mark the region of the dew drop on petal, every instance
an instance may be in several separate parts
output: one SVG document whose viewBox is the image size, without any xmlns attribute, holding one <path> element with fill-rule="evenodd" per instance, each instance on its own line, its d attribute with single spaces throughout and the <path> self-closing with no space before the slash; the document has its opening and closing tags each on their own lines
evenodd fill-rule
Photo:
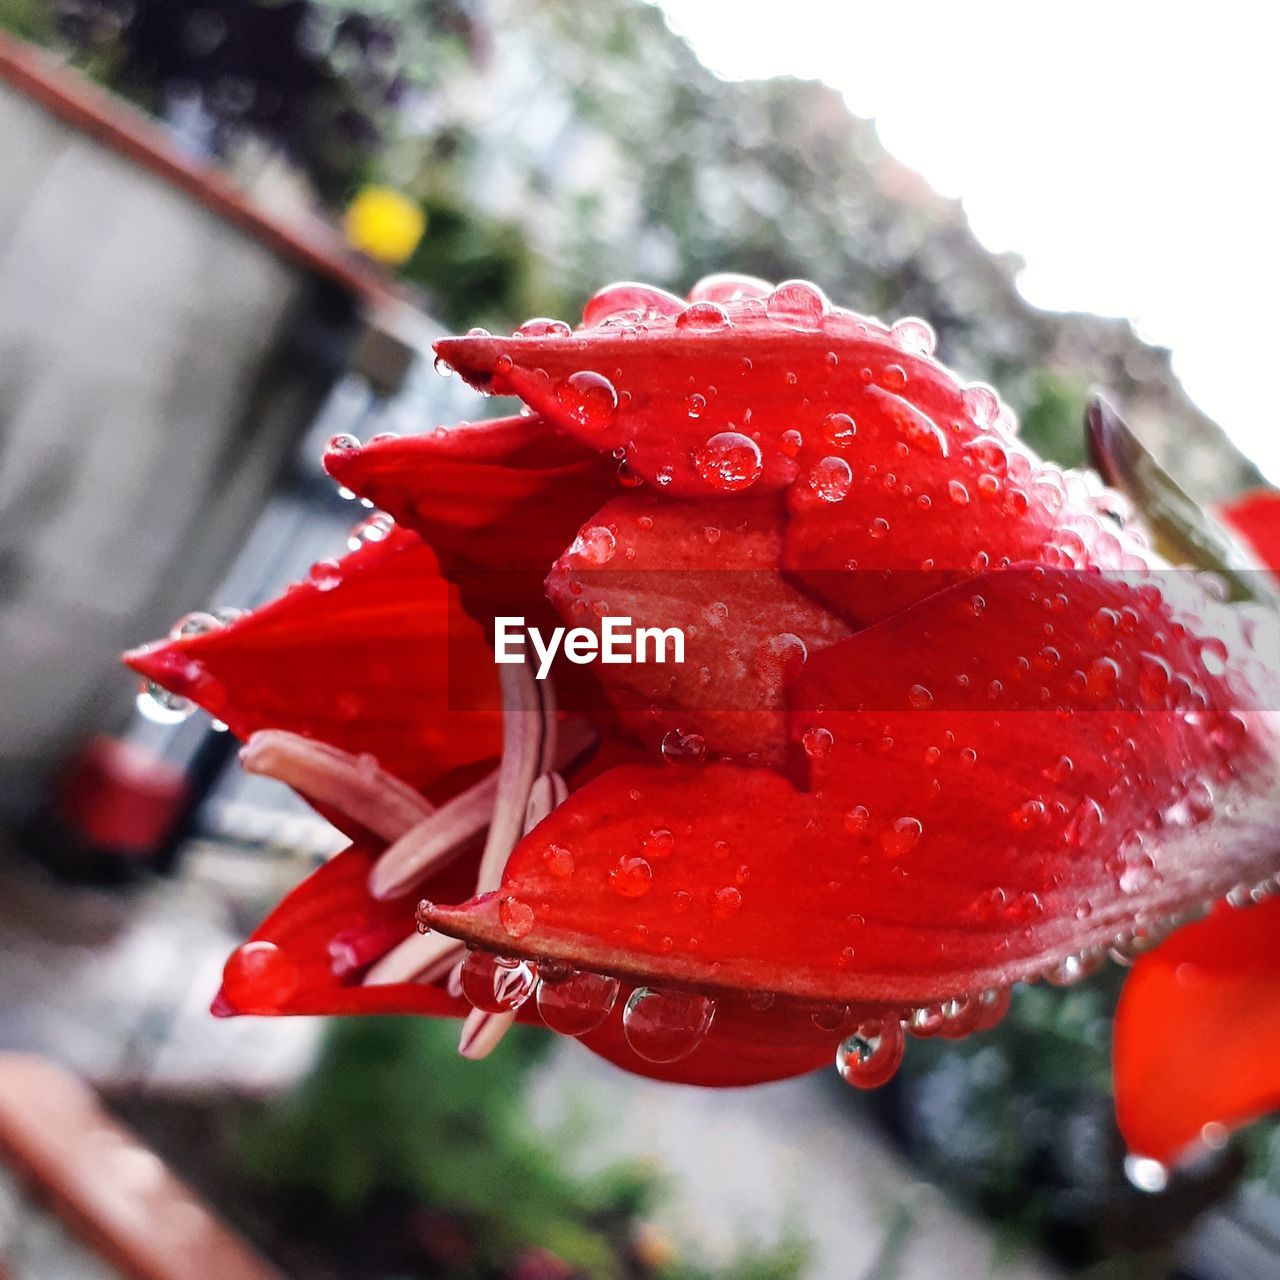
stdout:
<svg viewBox="0 0 1280 1280">
<path fill-rule="evenodd" d="M 569 549 L 569 553 L 575 556 L 585 564 L 594 567 L 603 567 L 615 557 L 617 545 L 615 534 L 606 526 L 590 526 L 581 531 Z"/>
<path fill-rule="evenodd" d="M 624 1034 L 629 1045 L 636 1054 L 647 1061 L 663 1063 L 679 1061 L 694 1052 L 706 1036 L 714 1020 L 715 1006 L 711 998 L 692 992 L 643 988 L 633 991 L 622 1014 Z"/>
<path fill-rule="evenodd" d="M 569 324 L 561 320 L 544 317 L 534 317 L 520 325 L 514 332 L 518 337 L 566 337 L 571 335 L 572 330 Z"/>
<path fill-rule="evenodd" d="M 916 355 L 931 356 L 936 348 L 936 337 L 932 328 L 926 321 L 912 316 L 895 322 L 891 328 L 891 337 L 899 349 Z"/>
<path fill-rule="evenodd" d="M 734 492 L 751 487 L 759 478 L 763 469 L 761 450 L 755 441 L 740 432 L 725 431 L 713 435 L 693 453 L 693 461 L 700 477 L 712 488 L 725 492 Z"/>
<path fill-rule="evenodd" d="M 665 762 L 676 765 L 695 765 L 703 763 L 706 756 L 706 741 L 701 735 L 674 728 L 666 733 L 661 742 L 661 753 Z"/>
<path fill-rule="evenodd" d="M 549 975 L 545 970 L 536 995 L 537 1009 L 547 1027 L 563 1035 L 582 1036 L 598 1028 L 605 1020 L 614 1007 L 619 993 L 620 982 L 615 978 L 586 971 L 571 970 L 564 974 Z"/>
<path fill-rule="evenodd" d="M 718 920 L 727 920 L 738 913 L 742 905 L 742 894 L 736 887 L 729 886 L 716 891 L 712 896 L 710 906 L 712 918 Z"/>
<path fill-rule="evenodd" d="M 629 282 L 621 282 L 607 286 L 592 297 L 584 307 L 583 322 L 586 327 L 594 327 L 623 312 L 636 312 L 640 320 L 680 315 L 685 309 L 686 303 L 675 295 L 653 286 Z"/>
<path fill-rule="evenodd" d="M 537 981 L 537 967 L 525 960 L 499 956 L 491 952 L 476 950 L 468 954 L 461 967 L 461 991 L 474 1008 L 493 1013 L 511 1012 L 519 1008 L 532 994 Z"/>
<path fill-rule="evenodd" d="M 502 900 L 499 907 L 499 918 L 503 928 L 514 939 L 526 937 L 535 925 L 535 914 L 533 908 L 528 904 L 515 897 L 507 897 Z"/>
<path fill-rule="evenodd" d="M 339 433 L 330 437 L 326 443 L 325 448 L 325 453 L 342 453 L 352 451 L 360 448 L 360 440 L 350 433 Z"/>
<path fill-rule="evenodd" d="M 827 416 L 823 425 L 823 435 L 827 443 L 838 448 L 845 448 L 855 440 L 857 430 L 855 422 L 850 415 L 843 413 L 832 413 Z"/>
<path fill-rule="evenodd" d="M 881 848 L 889 855 L 895 857 L 905 855 L 915 848 L 923 831 L 923 824 L 916 817 L 904 816 L 894 820 L 888 829 L 882 832 L 880 836 Z"/>
<path fill-rule="evenodd" d="M 831 503 L 838 503 L 846 497 L 852 484 L 853 474 L 850 465 L 843 457 L 829 456 L 820 460 L 809 473 L 808 484 L 815 494 L 824 501 Z"/>
<path fill-rule="evenodd" d="M 618 406 L 618 395 L 611 381 L 599 373 L 585 370 L 571 374 L 560 382 L 556 389 L 557 401 L 569 419 L 588 432 L 597 433 L 607 432 L 614 422 Z"/>
<path fill-rule="evenodd" d="M 788 458 L 795 458 L 803 446 L 803 435 L 796 429 L 787 429 L 780 434 L 779 441 L 779 449 Z"/>
<path fill-rule="evenodd" d="M 677 316 L 675 322 L 677 328 L 687 331 L 714 331 L 728 328 L 732 325 L 726 309 L 716 301 L 702 300 L 694 302 Z"/>
<path fill-rule="evenodd" d="M 806 755 L 811 759 L 819 760 L 825 758 L 829 755 L 834 743 L 834 736 L 830 730 L 821 726 L 813 726 L 808 728 L 803 732 L 801 742 Z"/>
<path fill-rule="evenodd" d="M 841 1043 L 836 1052 L 836 1068 L 842 1078 L 855 1088 L 867 1089 L 876 1088 L 888 1082 L 896 1072 L 904 1056 L 905 1042 L 901 1025 L 895 1017 L 865 1023 Z"/>
<path fill-rule="evenodd" d="M 575 871 L 575 860 L 572 851 L 566 847 L 555 843 L 550 843 L 542 854 L 543 861 L 549 873 L 557 878 L 564 879 L 571 878 Z"/>
<path fill-rule="evenodd" d="M 232 952 L 224 967 L 223 986 L 227 999 L 242 1013 L 275 1013 L 296 993 L 300 983 L 300 972 L 295 961 L 275 944 L 264 939 L 245 943 Z"/>
<path fill-rule="evenodd" d="M 781 283 L 766 299 L 766 312 L 770 319 L 792 328 L 807 330 L 816 330 L 820 328 L 829 308 L 828 300 L 817 286 L 807 281 L 793 280 Z"/>
<path fill-rule="evenodd" d="M 653 877 L 653 868 L 646 858 L 635 855 L 624 855 L 619 859 L 617 864 L 609 873 L 609 883 L 612 890 L 621 896 L 629 898 L 638 898 L 648 893 L 652 887 Z"/>
</svg>

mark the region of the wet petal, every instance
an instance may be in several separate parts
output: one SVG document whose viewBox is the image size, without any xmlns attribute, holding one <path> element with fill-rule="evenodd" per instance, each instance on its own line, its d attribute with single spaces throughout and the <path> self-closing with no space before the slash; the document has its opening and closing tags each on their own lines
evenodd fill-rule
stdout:
<svg viewBox="0 0 1280 1280">
<path fill-rule="evenodd" d="M 410 935 L 418 936 L 411 906 L 376 901 L 367 892 L 367 879 L 377 854 L 372 846 L 357 844 L 343 850 L 294 889 L 229 959 L 214 1011 L 224 1016 L 239 1013 L 277 1014 L 336 1014 L 409 1013 L 461 1016 L 467 1012 L 466 1001 L 450 996 L 443 988 L 412 980 L 365 985 L 364 978 L 368 969 Z M 473 873 L 454 869 L 431 882 L 433 893 L 452 888 L 467 892 Z"/>
<path fill-rule="evenodd" d="M 1259 489 L 1246 494 L 1219 509 L 1218 514 L 1247 544 L 1265 565 L 1274 570 L 1280 570 L 1280 492 L 1269 489 Z"/>
<path fill-rule="evenodd" d="M 500 893 L 427 913 L 431 924 L 489 948 L 558 959 L 641 983 L 769 991 L 805 999 L 887 1003 L 906 1008 L 1056 971 L 1068 977 L 1137 927 L 1178 915 L 1266 872 L 1280 828 L 1267 765 L 1268 730 L 1227 675 L 1212 676 L 1201 661 L 1199 642 L 1156 593 L 1100 577 L 1039 572 L 987 575 L 978 610 L 968 587 L 945 592 L 816 655 L 802 678 L 793 721 L 811 767 L 808 793 L 772 772 L 723 766 L 617 769 L 584 787 L 526 837 L 511 856 Z M 1162 655 L 1152 674 L 1143 652 Z"/>
<path fill-rule="evenodd" d="M 807 298 L 824 308 L 821 298 L 792 287 L 784 300 L 740 296 L 722 301 L 697 300 L 678 314 L 651 309 L 636 319 L 635 299 L 618 294 L 619 312 L 611 317 L 594 307 L 591 327 L 568 333 L 551 332 L 510 337 L 471 336 L 441 340 L 438 352 L 470 382 L 481 390 L 518 395 L 537 412 L 600 452 L 622 449 L 638 475 L 673 494 L 704 498 L 725 491 L 723 474 L 707 462 L 708 443 L 726 434 L 748 437 L 759 450 L 759 470 L 742 489 L 763 492 L 784 487 L 835 447 L 828 440 L 830 414 L 848 414 L 856 424 L 873 388 L 910 381 L 913 405 L 935 419 L 943 433 L 976 434 L 961 384 L 932 359 L 899 345 L 880 322 L 838 311 L 804 311 Z M 872 461 L 901 438 L 881 439 L 870 428 L 858 444 Z"/>
<path fill-rule="evenodd" d="M 461 587 L 465 603 L 475 616 L 486 619 L 500 613 L 536 617 L 547 610 L 541 584 L 547 570 L 571 540 L 579 524 L 618 487 L 616 464 L 552 428 L 543 418 L 523 416 L 443 428 L 424 435 L 376 440 L 361 448 L 334 451 L 325 456 L 326 467 L 338 481 L 417 532 L 437 551 L 447 575 Z"/>
<path fill-rule="evenodd" d="M 631 620 L 631 628 L 679 629 L 684 635 L 684 661 L 675 664 L 672 640 L 665 660 L 596 665 L 597 676 L 627 729 L 656 750 L 669 731 L 700 735 L 709 753 L 757 763 L 781 764 L 788 752 L 785 714 L 787 687 L 799 675 L 806 658 L 848 634 L 848 627 L 785 580 L 779 570 L 783 534 L 781 504 L 774 496 L 746 501 L 671 502 L 649 493 L 616 498 L 594 515 L 547 577 L 547 591 L 566 625 L 601 632 L 606 618 Z M 622 645 L 629 655 L 636 645 L 627 634 Z M 648 642 L 650 660 L 657 642 Z"/>
<path fill-rule="evenodd" d="M 1123 990 L 1114 1029 L 1114 1065 L 1117 1114 L 1121 1130 L 1132 1152 L 1172 1162 L 1206 1136 L 1206 1126 L 1233 1129 L 1280 1105 L 1280 898 L 1243 911 L 1222 907 L 1205 920 L 1189 926 L 1137 962 Z"/>
<path fill-rule="evenodd" d="M 281 597 L 220 629 L 149 644 L 126 655 L 126 662 L 140 674 L 200 704 L 242 738 L 264 728 L 287 730 L 357 755 L 370 752 L 384 770 L 415 786 L 423 786 L 447 770 L 497 754 L 500 735 L 497 682 L 482 631 L 461 609 L 456 592 L 441 578 L 435 556 L 414 533 L 396 529 L 383 541 L 365 546 L 286 591 Z M 449 711 L 452 705 L 490 710 Z"/>
</svg>

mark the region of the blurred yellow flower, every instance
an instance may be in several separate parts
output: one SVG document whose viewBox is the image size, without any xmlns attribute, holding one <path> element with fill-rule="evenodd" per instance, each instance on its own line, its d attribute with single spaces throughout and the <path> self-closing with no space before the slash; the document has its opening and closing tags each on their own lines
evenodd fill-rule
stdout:
<svg viewBox="0 0 1280 1280">
<path fill-rule="evenodd" d="M 349 244 L 377 261 L 393 266 L 402 264 L 412 255 L 424 234 L 426 223 L 425 215 L 417 202 L 395 189 L 379 185 L 368 185 L 359 190 L 347 209 L 344 221 L 345 234 Z"/>
</svg>

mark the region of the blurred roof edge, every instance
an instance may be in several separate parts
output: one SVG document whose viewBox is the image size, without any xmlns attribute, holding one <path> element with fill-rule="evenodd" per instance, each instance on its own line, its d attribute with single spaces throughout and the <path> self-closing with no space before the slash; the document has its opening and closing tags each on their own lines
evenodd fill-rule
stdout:
<svg viewBox="0 0 1280 1280">
<path fill-rule="evenodd" d="M 347 248 L 338 231 L 316 215 L 285 219 L 269 211 L 242 190 L 217 166 L 191 158 L 175 145 L 165 129 L 74 70 L 33 46 L 0 31 L 0 83 L 7 84 L 67 124 L 119 152 L 177 188 L 281 257 L 330 281 L 371 306 L 393 302 L 398 296 L 391 281 L 375 266 Z"/>
</svg>

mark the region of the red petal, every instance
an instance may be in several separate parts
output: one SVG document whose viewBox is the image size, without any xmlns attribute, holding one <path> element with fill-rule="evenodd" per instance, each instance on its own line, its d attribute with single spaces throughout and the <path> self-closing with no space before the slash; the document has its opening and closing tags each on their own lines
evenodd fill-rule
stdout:
<svg viewBox="0 0 1280 1280">
<path fill-rule="evenodd" d="M 786 688 L 809 655 L 848 635 L 848 627 L 784 580 L 778 568 L 782 544 L 782 510 L 776 496 L 740 501 L 673 502 L 651 493 L 617 497 L 597 512 L 547 578 L 547 592 L 566 624 L 600 631 L 603 615 L 631 619 L 633 627 L 680 628 L 686 637 L 684 662 L 598 664 L 597 674 L 627 728 L 655 749 L 669 729 L 699 733 L 712 754 L 779 765 L 787 753 Z"/>
<path fill-rule="evenodd" d="M 450 706 L 497 708 L 497 684 L 482 631 L 460 608 L 456 593 L 440 575 L 435 556 L 414 533 L 395 529 L 383 542 L 367 544 L 329 569 L 287 590 L 281 597 L 218 630 L 149 644 L 125 656 L 128 664 L 142 675 L 200 704 L 242 738 L 261 728 L 287 729 L 355 753 L 372 752 L 387 771 L 420 788 L 446 770 L 497 754 L 501 727 L 495 710 L 449 712 Z"/>
<path fill-rule="evenodd" d="M 673 494 L 706 497 L 718 491 L 699 471 L 694 458 L 710 438 L 727 431 L 748 434 L 761 449 L 761 474 L 754 484 L 756 493 L 782 487 L 834 448 L 825 437 L 828 415 L 837 412 L 859 416 L 873 384 L 897 385 L 900 374 L 911 382 L 913 403 L 948 431 L 977 434 L 960 382 L 934 361 L 900 348 L 880 323 L 843 312 L 828 314 L 820 327 L 801 329 L 769 316 L 762 298 L 740 298 L 718 304 L 695 302 L 687 316 L 650 313 L 639 323 L 604 323 L 566 335 L 474 336 L 445 339 L 436 345 L 442 357 L 479 389 L 518 395 L 536 411 L 600 451 L 624 450 L 637 473 Z M 871 430 L 856 443 L 861 456 L 888 455 L 900 436 L 882 440 Z M 721 305 L 732 323 L 718 328 L 700 327 L 698 310 Z"/>
<path fill-rule="evenodd" d="M 770 771 L 715 764 L 699 769 L 619 769 L 587 785 L 525 838 L 508 863 L 502 891 L 456 909 L 436 908 L 433 923 L 487 947 L 553 957 L 643 983 L 770 991 L 815 1000 L 913 1006 L 1036 976 L 1075 953 L 1106 947 L 1138 924 L 1171 915 L 1264 872 L 1274 858 L 1277 825 L 1274 801 L 1266 792 L 1270 741 L 1255 716 L 1236 717 L 1238 692 L 1227 679 L 1206 674 L 1195 637 L 1171 621 L 1159 592 L 1089 575 L 1041 572 L 988 574 L 976 610 L 969 587 L 940 594 L 815 656 L 800 683 L 796 728 L 812 758 L 814 792 L 806 795 Z M 533 927 L 514 939 L 503 926 L 504 905 L 512 896 L 535 911 Z M 553 844 L 570 853 L 572 876 L 563 857 L 543 858 Z"/>
<path fill-rule="evenodd" d="M 1219 515 L 1249 546 L 1264 564 L 1274 570 L 1280 570 L 1280 491 L 1259 489 L 1249 493 L 1219 509 Z"/>
<path fill-rule="evenodd" d="M 1206 1124 L 1236 1127 L 1280 1105 L 1280 900 L 1272 900 L 1244 913 L 1222 907 L 1205 920 L 1185 928 L 1153 952 L 1140 958 L 1124 987 L 1114 1028 L 1114 1072 L 1118 1119 L 1127 1144 L 1136 1153 L 1170 1162 L 1199 1140 Z"/>
<path fill-rule="evenodd" d="M 464 600 L 475 616 L 487 618 L 497 613 L 536 615 L 545 608 L 541 579 L 572 538 L 581 522 L 617 488 L 616 464 L 555 431 L 541 418 L 524 416 L 468 424 L 411 437 L 376 440 L 362 448 L 329 452 L 324 463 L 338 481 L 419 533 L 439 554 L 446 574 L 461 586 Z"/>
<path fill-rule="evenodd" d="M 360 980 L 367 967 L 417 929 L 412 906 L 403 900 L 383 902 L 371 898 L 367 890 L 368 875 L 381 849 L 358 844 L 341 851 L 295 888 L 253 933 L 248 943 L 269 943 L 278 949 L 290 978 L 272 994 L 284 996 L 265 1005 L 255 1002 L 239 1009 L 225 983 L 213 1005 L 217 1013 L 336 1014 L 412 1013 L 464 1016 L 470 1008 L 463 999 L 449 996 L 442 988 L 413 982 L 366 986 Z M 474 867 L 454 866 L 431 882 L 432 892 L 464 891 L 474 877 Z"/>
</svg>

